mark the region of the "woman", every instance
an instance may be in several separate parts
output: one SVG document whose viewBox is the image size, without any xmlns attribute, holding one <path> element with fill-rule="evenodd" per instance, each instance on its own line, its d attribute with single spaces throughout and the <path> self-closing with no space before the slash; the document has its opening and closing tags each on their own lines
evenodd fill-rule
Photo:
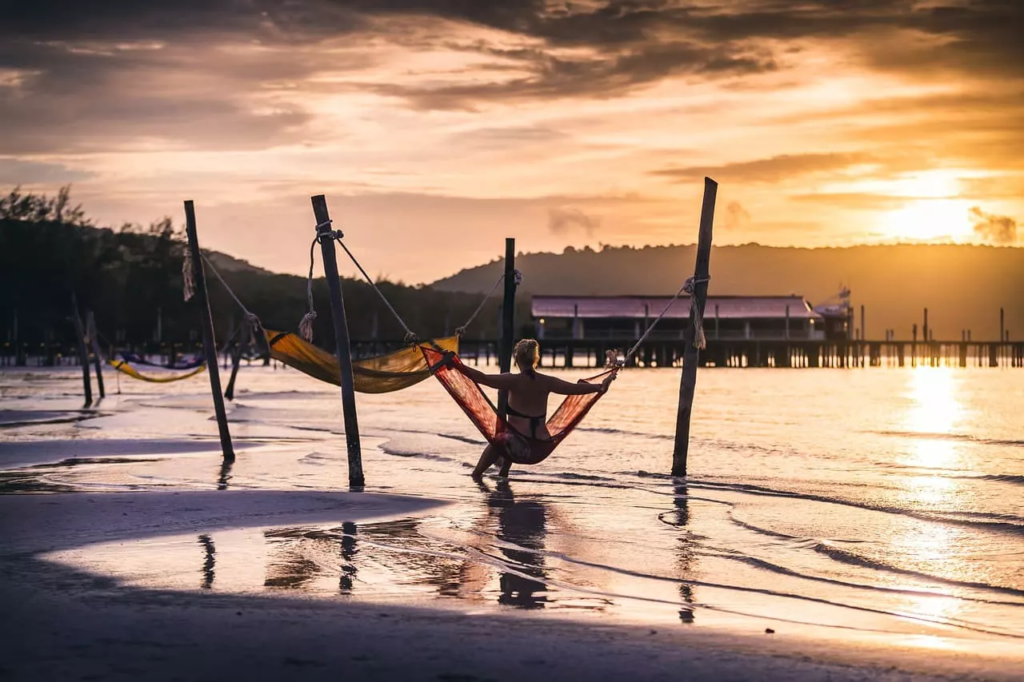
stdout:
<svg viewBox="0 0 1024 682">
<path fill-rule="evenodd" d="M 552 438 L 546 426 L 548 396 L 552 393 L 564 395 L 575 395 L 605 392 L 616 375 L 612 372 L 599 384 L 585 383 L 571 383 L 555 377 L 537 372 L 536 367 L 539 361 L 539 343 L 532 339 L 522 339 L 515 346 L 512 354 L 520 373 L 486 374 L 470 367 L 463 367 L 462 371 L 470 378 L 479 384 L 508 392 L 506 422 L 519 433 L 541 441 Z M 502 457 L 501 449 L 490 443 L 484 451 L 472 474 L 474 479 L 480 480 L 486 470 Z M 498 476 L 507 476 L 512 463 L 506 457 Z"/>
</svg>

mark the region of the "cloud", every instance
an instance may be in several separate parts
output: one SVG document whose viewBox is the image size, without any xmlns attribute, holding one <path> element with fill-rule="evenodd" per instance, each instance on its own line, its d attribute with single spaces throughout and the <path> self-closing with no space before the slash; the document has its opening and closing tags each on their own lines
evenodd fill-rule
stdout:
<svg viewBox="0 0 1024 682">
<path fill-rule="evenodd" d="M 65 184 L 93 178 L 96 174 L 88 171 L 73 169 L 61 164 L 23 160 L 12 158 L 0 158 L 0 184 L 22 185 L 45 183 L 54 184 Z"/>
<path fill-rule="evenodd" d="M 557 208 L 548 210 L 548 228 L 552 234 L 561 235 L 577 227 L 582 229 L 588 237 L 592 237 L 594 233 L 600 226 L 601 222 L 600 218 L 589 216 L 579 209 L 575 208 Z"/>
<path fill-rule="evenodd" d="M 751 222 L 751 214 L 737 201 L 731 201 L 726 205 L 725 217 L 723 223 L 723 227 L 728 230 L 745 228 L 749 226 Z"/>
<path fill-rule="evenodd" d="M 782 155 L 750 161 L 738 162 L 715 166 L 695 166 L 679 168 L 668 168 L 651 171 L 652 175 L 669 178 L 675 182 L 686 183 L 695 181 L 707 176 L 721 182 L 746 183 L 775 183 L 794 176 L 837 170 L 871 161 L 871 157 L 862 153 L 806 153 L 808 154 Z"/>
<path fill-rule="evenodd" d="M 1017 222 L 1009 217 L 984 213 L 979 207 L 975 206 L 968 211 L 973 224 L 973 229 L 975 233 L 987 242 L 1002 245 L 1012 245 L 1017 243 Z"/>
</svg>

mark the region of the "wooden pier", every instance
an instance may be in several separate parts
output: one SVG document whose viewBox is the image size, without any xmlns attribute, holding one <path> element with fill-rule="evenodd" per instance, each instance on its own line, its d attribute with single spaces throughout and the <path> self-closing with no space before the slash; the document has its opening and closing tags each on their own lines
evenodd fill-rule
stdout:
<svg viewBox="0 0 1024 682">
<path fill-rule="evenodd" d="M 850 368 L 935 366 L 968 367 L 1024 368 L 1024 341 L 875 341 L 848 341 L 796 339 L 760 340 L 709 338 L 699 358 L 700 367 L 782 368 Z M 629 348 L 636 339 L 546 339 L 541 342 L 541 365 L 545 367 L 595 368 L 604 363 L 605 351 Z M 79 364 L 73 348 L 56 344 L 42 344 L 17 348 L 7 344 L 0 347 L 0 366 L 63 366 Z M 653 339 L 643 345 L 629 366 L 637 367 L 680 367 L 684 348 L 684 340 Z M 499 340 L 495 339 L 462 339 L 460 355 L 472 365 L 497 364 Z M 351 344 L 353 359 L 364 359 L 404 347 L 404 340 L 353 340 Z M 132 346 L 133 351 L 172 360 L 176 356 L 197 351 L 194 343 L 184 344 L 141 344 Z M 226 363 L 231 353 L 225 353 Z"/>
<path fill-rule="evenodd" d="M 735 340 L 708 339 L 707 348 L 699 356 L 700 367 L 775 368 L 845 368 L 930 366 L 1024 368 L 1024 341 L 989 342 L 933 341 L 929 343 L 906 341 Z M 595 368 L 603 365 L 606 351 L 615 349 L 623 350 L 632 346 L 633 339 L 607 339 L 597 340 L 547 339 L 541 343 L 541 366 L 564 368 Z M 681 367 L 685 342 L 681 340 L 655 340 L 642 346 L 629 366 L 638 367 Z M 498 339 L 462 339 L 459 353 L 468 364 L 491 364 L 497 362 Z M 401 347 L 401 342 L 352 341 L 353 352 L 356 357 L 368 357 Z"/>
</svg>

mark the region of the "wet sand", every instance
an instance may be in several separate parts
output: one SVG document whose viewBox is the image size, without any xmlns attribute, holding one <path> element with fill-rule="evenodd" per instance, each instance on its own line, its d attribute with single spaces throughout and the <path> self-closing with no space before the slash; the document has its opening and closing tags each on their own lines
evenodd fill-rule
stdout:
<svg viewBox="0 0 1024 682">
<path fill-rule="evenodd" d="M 677 374 L 631 373 L 550 461 L 514 471 L 509 485 L 473 485 L 467 474 L 483 445 L 461 412 L 429 383 L 389 396 L 360 396 L 360 418 L 368 493 L 336 492 L 347 472 L 337 392 L 291 374 L 251 368 L 229 413 L 238 461 L 222 464 L 205 383 L 129 387 L 90 410 L 81 411 L 75 372 L 0 373 L 0 653 L 0 680 L 413 679 L 457 681 L 523 679 L 1021 679 L 1024 593 L 1020 546 L 1018 408 L 993 405 L 992 396 L 1008 396 L 998 374 L 882 373 L 866 388 L 858 374 L 784 375 L 708 373 L 693 442 L 693 472 L 686 482 L 663 475 L 674 413 L 651 413 L 651 390 L 675 396 Z M 897 416 L 885 422 L 872 413 L 845 427 L 841 444 L 828 445 L 838 414 L 860 415 L 872 405 Z M 807 404 L 826 378 L 836 401 Z"/>
<path fill-rule="evenodd" d="M 886 647 L 884 643 L 831 646 L 773 633 L 757 637 L 679 629 L 600 625 L 518 615 L 320 600 L 126 588 L 115 581 L 41 559 L 40 554 L 97 543 L 227 528 L 325 524 L 413 516 L 437 509 L 441 502 L 419 498 L 363 493 L 243 491 L 166 492 L 162 493 L 10 495 L 0 497 L 0 534 L 4 539 L 0 562 L 0 679 L 164 680 L 391 679 L 467 681 L 527 679 L 602 680 L 637 679 L 767 679 L 896 680 L 957 678 L 1018 679 L 1019 663 L 965 652 Z"/>
</svg>

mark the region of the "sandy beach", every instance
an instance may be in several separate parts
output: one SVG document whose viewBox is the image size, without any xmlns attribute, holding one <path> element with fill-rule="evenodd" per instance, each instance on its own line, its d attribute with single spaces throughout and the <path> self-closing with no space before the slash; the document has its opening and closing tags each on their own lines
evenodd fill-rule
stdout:
<svg viewBox="0 0 1024 682">
<path fill-rule="evenodd" d="M 959 528 L 941 520 L 912 518 L 823 493 L 824 482 L 803 480 L 804 494 L 782 490 L 781 476 L 769 484 L 763 473 L 782 466 L 777 455 L 759 454 L 757 477 L 734 473 L 728 434 L 714 431 L 709 418 L 727 409 L 729 398 L 709 379 L 699 467 L 685 484 L 648 473 L 636 459 L 659 450 L 660 427 L 630 416 L 631 382 L 658 380 L 657 373 L 626 375 L 594 422 L 549 463 L 477 486 L 466 475 L 480 444 L 451 405 L 436 406 L 437 387 L 426 383 L 388 400 L 363 399 L 364 451 L 369 485 L 364 493 L 341 490 L 345 459 L 336 395 L 296 375 L 252 368 L 230 414 L 239 457 L 231 467 L 221 464 L 202 382 L 162 392 L 133 386 L 85 413 L 73 405 L 74 373 L 2 374 L 6 410 L 0 443 L 0 573 L 0 679 L 422 679 L 426 680 L 617 679 L 1018 679 L 1024 656 L 1020 653 L 1021 607 L 1012 569 L 983 584 L 966 573 L 958 584 L 944 564 L 881 568 L 835 562 L 838 555 L 806 550 L 809 542 L 750 532 L 760 524 L 776 535 L 816 517 L 815 535 L 830 548 L 856 547 L 850 530 L 828 529 L 839 521 L 871 527 L 888 518 L 889 528 Z M 784 437 L 758 426 L 762 445 Z M 634 471 L 627 472 L 615 453 L 628 453 Z M 932 437 L 947 454 L 959 444 Z M 744 406 L 733 406 L 732 425 L 742 421 Z M 983 446 L 1005 456 L 1017 446 Z M 750 467 L 752 450 L 739 451 Z"/>
</svg>

